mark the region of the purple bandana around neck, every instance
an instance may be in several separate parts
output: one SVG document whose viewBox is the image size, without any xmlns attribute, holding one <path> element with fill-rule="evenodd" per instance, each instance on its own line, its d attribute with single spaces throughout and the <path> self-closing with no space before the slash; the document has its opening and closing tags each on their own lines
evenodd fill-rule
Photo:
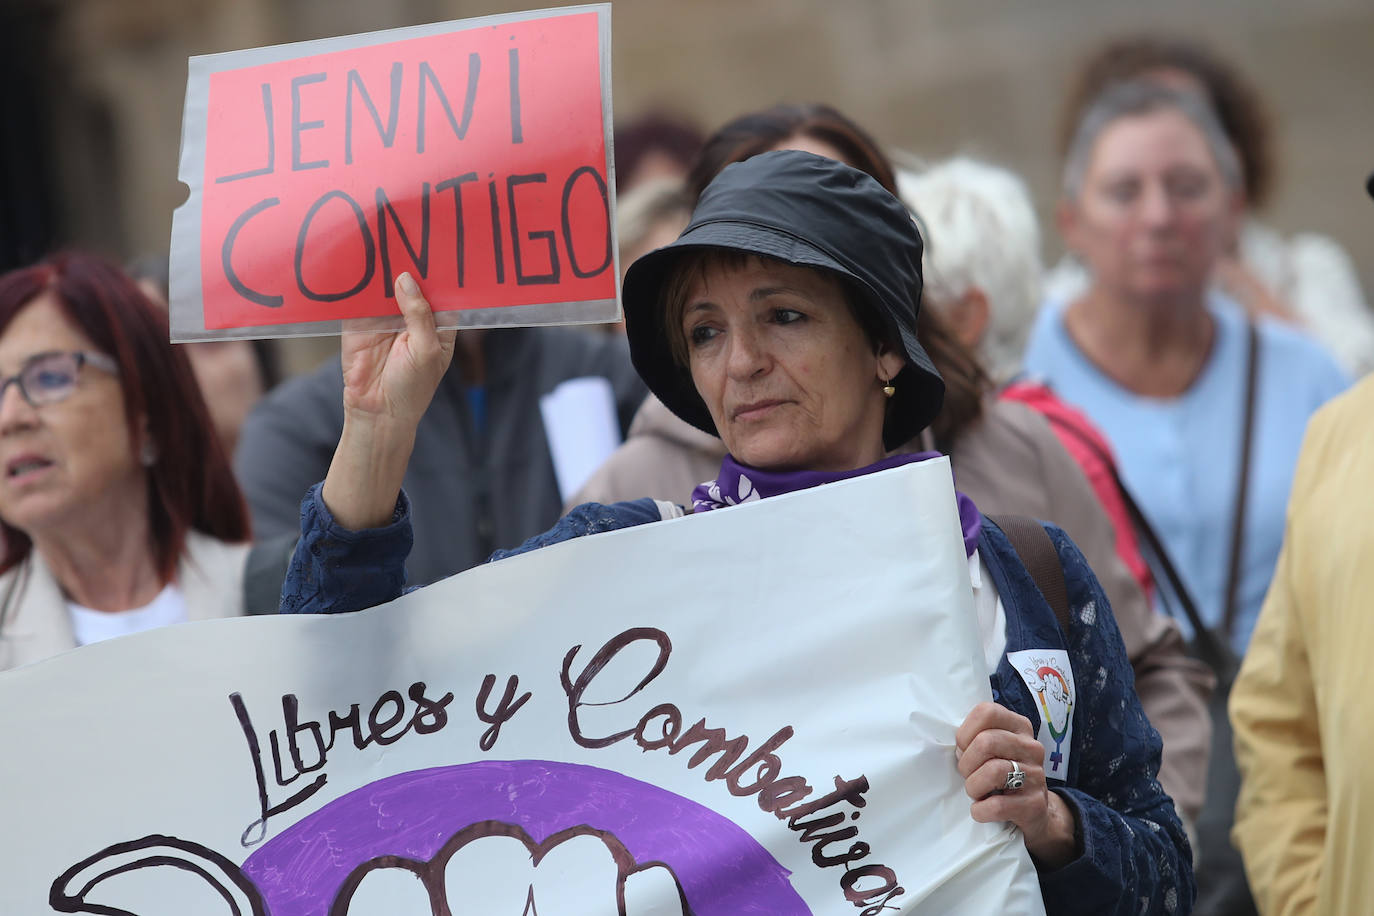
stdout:
<svg viewBox="0 0 1374 916">
<path fill-rule="evenodd" d="M 941 456 L 939 452 L 930 451 L 921 453 L 893 455 L 867 467 L 841 472 L 799 471 L 776 472 L 761 470 L 740 464 L 727 454 L 724 458 L 718 478 L 698 485 L 693 492 L 693 512 L 703 512 L 861 476 Z M 965 547 L 968 557 L 974 553 L 981 528 L 981 514 L 968 495 L 955 491 Z"/>
</svg>

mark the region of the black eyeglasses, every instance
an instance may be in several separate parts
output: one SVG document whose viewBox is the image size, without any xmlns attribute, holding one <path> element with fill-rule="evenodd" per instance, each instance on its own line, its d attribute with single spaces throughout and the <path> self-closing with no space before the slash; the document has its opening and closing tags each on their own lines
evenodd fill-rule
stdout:
<svg viewBox="0 0 1374 916">
<path fill-rule="evenodd" d="M 18 384 L 21 393 L 31 406 L 38 407 L 58 402 L 70 396 L 76 387 L 80 368 L 87 364 L 112 374 L 118 375 L 118 366 L 113 358 L 98 352 L 73 351 L 40 353 L 29 357 L 17 374 L 0 380 L 0 403 L 11 384 Z"/>
</svg>

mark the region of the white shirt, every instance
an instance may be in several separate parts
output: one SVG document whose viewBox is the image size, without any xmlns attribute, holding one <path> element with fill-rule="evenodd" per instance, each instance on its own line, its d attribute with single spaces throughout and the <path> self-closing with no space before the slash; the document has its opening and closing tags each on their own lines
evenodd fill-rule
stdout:
<svg viewBox="0 0 1374 916">
<path fill-rule="evenodd" d="M 93 610 L 70 601 L 66 601 L 77 645 L 83 646 L 119 636 L 140 632 L 163 626 L 187 621 L 187 608 L 184 596 L 177 586 L 169 583 L 150 603 L 142 607 L 115 612 Z"/>
<path fill-rule="evenodd" d="M 1006 616 L 1003 604 L 978 550 L 968 560 L 975 612 L 989 674 L 995 672 L 1006 649 Z"/>
</svg>

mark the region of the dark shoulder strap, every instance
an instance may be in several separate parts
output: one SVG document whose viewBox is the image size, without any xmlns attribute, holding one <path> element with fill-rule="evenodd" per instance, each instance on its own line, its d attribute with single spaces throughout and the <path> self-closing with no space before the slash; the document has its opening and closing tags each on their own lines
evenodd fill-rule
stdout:
<svg viewBox="0 0 1374 916">
<path fill-rule="evenodd" d="M 1141 542 L 1142 554 L 1146 559 L 1166 609 L 1174 617 L 1173 606 L 1180 608 L 1193 630 L 1193 645 L 1197 655 L 1211 667 L 1222 684 L 1230 684 L 1238 665 L 1227 644 L 1203 622 L 1195 601 L 1162 541 L 1121 476 L 1113 456 L 1102 450 L 1100 445 L 1072 424 L 1064 423 L 1050 415 L 1051 426 L 1074 436 L 1079 443 L 1093 451 L 1108 471 L 1121 499 L 1131 525 Z"/>
<path fill-rule="evenodd" d="M 1050 537 L 1041 523 L 1028 517 L 1016 515 L 991 515 L 986 516 L 997 525 L 1007 537 L 1021 562 L 1031 576 L 1042 595 L 1053 611 L 1067 642 L 1070 622 L 1070 612 L 1067 588 L 1058 554 Z"/>
<path fill-rule="evenodd" d="M 1229 640 L 1232 633 L 1238 608 L 1238 592 L 1244 545 L 1244 534 L 1254 432 L 1256 390 L 1259 356 L 1259 337 L 1256 323 L 1252 319 L 1247 325 L 1247 363 L 1243 407 L 1243 423 L 1240 444 L 1239 471 L 1234 502 L 1231 536 L 1231 549 L 1223 608 L 1222 635 Z"/>
</svg>

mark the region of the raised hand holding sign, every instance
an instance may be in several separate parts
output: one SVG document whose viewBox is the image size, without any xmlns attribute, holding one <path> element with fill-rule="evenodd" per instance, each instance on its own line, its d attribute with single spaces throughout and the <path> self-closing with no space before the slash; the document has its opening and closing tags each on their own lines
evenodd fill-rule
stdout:
<svg viewBox="0 0 1374 916">
<path fill-rule="evenodd" d="M 419 423 L 453 357 L 457 330 L 437 331 L 431 307 L 408 272 L 400 276 L 394 290 L 405 326 L 403 331 L 375 330 L 377 326 L 391 323 L 383 319 L 353 319 L 345 322 L 341 343 L 345 417 L 339 445 L 324 483 L 324 499 L 340 524 L 355 530 L 389 524 L 407 467 Z"/>
</svg>

